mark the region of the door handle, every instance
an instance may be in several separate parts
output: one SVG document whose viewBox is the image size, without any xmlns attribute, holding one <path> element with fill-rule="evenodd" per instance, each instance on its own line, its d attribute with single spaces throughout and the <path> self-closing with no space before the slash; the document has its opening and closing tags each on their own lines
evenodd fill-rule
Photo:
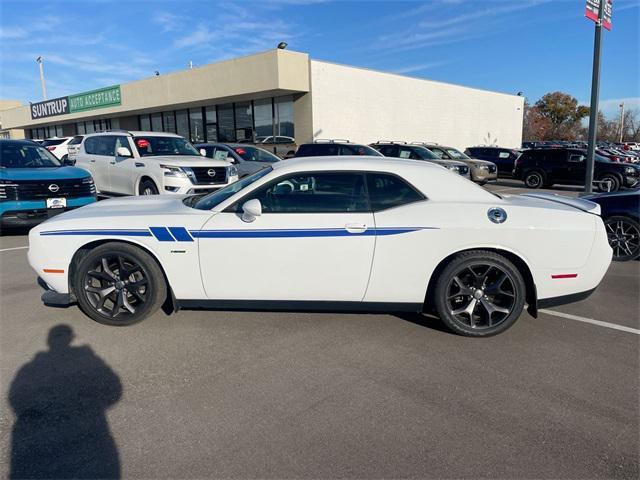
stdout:
<svg viewBox="0 0 640 480">
<path fill-rule="evenodd" d="M 97 161 L 94 159 L 90 159 L 91 164 L 92 163 L 95 163 Z"/>
<path fill-rule="evenodd" d="M 117 163 L 114 161 L 110 161 L 111 166 L 112 165 L 115 165 Z"/>
<path fill-rule="evenodd" d="M 350 233 L 358 234 L 359 233 L 364 233 L 367 229 L 368 228 L 366 224 L 349 223 L 345 225 L 345 229 Z"/>
</svg>

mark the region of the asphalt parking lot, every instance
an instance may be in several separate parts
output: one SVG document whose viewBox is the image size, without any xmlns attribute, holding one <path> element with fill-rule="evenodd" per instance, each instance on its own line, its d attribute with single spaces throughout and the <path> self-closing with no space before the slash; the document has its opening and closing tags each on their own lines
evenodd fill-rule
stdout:
<svg viewBox="0 0 640 480">
<path fill-rule="evenodd" d="M 46 470 L 60 477 L 109 476 L 159 478 L 259 477 L 264 478 L 500 477 L 505 478 L 638 478 L 640 413 L 640 262 L 613 263 L 599 289 L 586 301 L 551 309 L 534 319 L 525 313 L 515 326 L 500 336 L 486 339 L 463 338 L 444 331 L 437 319 L 417 316 L 183 311 L 171 317 L 161 313 L 131 328 L 110 328 L 90 321 L 77 308 L 55 309 L 42 306 L 35 275 L 27 264 L 24 231 L 0 238 L 0 444 L 0 476 L 8 477 L 12 461 L 14 472 L 36 476 Z M 502 193 L 520 193 L 519 182 L 502 181 L 487 188 Z M 562 193 L 577 195 L 576 189 L 565 188 Z"/>
</svg>

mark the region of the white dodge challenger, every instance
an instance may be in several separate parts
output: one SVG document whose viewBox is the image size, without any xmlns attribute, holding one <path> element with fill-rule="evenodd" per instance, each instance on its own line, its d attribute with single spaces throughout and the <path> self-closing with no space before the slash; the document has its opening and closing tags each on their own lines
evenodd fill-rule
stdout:
<svg viewBox="0 0 640 480">
<path fill-rule="evenodd" d="M 544 194 L 498 196 L 439 166 L 424 162 L 389 158 L 327 157 L 282 161 L 206 196 L 155 196 L 106 200 L 53 217 L 29 232 L 29 260 L 47 291 L 42 297 L 47 304 L 68 305 L 76 302 L 87 316 L 107 325 L 130 325 L 151 315 L 163 304 L 174 311 L 190 308 L 261 310 L 435 312 L 453 332 L 471 336 L 490 336 L 506 330 L 519 318 L 525 305 L 534 317 L 538 308 L 563 304 L 587 297 L 602 279 L 613 257 L 597 204 L 588 201 Z"/>
</svg>

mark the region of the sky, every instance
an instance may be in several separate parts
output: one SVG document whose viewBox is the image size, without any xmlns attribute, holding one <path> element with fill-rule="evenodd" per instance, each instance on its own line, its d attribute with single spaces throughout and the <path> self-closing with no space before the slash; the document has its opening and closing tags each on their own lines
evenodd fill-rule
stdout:
<svg viewBox="0 0 640 480">
<path fill-rule="evenodd" d="M 139 79 L 186 68 L 191 60 L 195 66 L 275 48 L 281 40 L 292 50 L 310 53 L 310 58 L 508 93 L 522 92 L 531 104 L 548 92 L 563 90 L 587 105 L 590 97 L 594 23 L 584 17 L 585 0 L 438 0 L 414 1 L 278 0 L 243 1 L 153 0 L 45 0 L 0 0 L 0 98 L 34 102 L 42 100 L 36 56 L 43 56 L 48 97 L 52 98 Z M 620 103 L 640 110 L 640 0 L 613 0 L 613 29 L 603 33 L 600 108 L 610 117 L 618 115 Z"/>
</svg>

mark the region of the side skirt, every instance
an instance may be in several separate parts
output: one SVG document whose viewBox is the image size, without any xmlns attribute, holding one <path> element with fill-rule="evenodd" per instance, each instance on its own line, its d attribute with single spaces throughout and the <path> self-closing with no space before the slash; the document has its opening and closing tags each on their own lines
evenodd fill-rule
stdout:
<svg viewBox="0 0 640 480">
<path fill-rule="evenodd" d="M 208 310 L 264 311 L 330 312 L 343 313 L 351 312 L 374 313 L 403 312 L 423 312 L 423 303 L 364 302 L 326 301 L 292 301 L 252 300 L 176 300 L 178 309 Z"/>
</svg>

